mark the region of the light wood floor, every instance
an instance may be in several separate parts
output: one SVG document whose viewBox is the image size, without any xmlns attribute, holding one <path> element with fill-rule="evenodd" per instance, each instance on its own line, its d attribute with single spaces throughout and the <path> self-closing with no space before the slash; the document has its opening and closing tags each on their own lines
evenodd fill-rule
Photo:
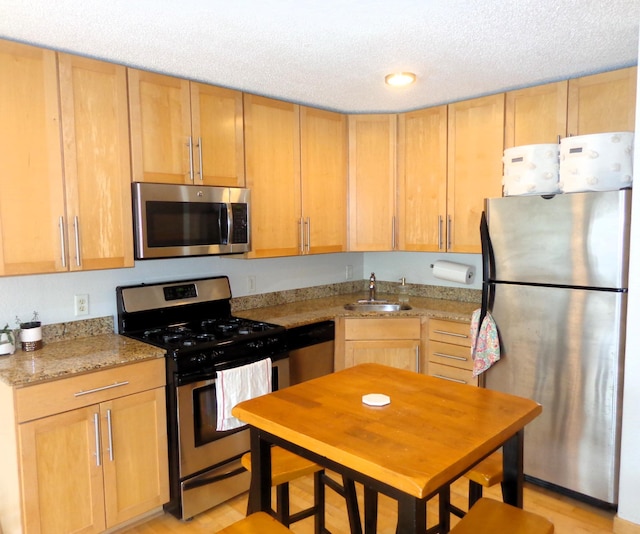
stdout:
<svg viewBox="0 0 640 534">
<path fill-rule="evenodd" d="M 612 534 L 614 512 L 593 507 L 528 483 L 525 487 L 524 508 L 547 517 L 555 524 L 555 534 Z M 184 522 L 165 514 L 125 530 L 128 534 L 169 534 L 176 533 L 187 534 L 214 533 L 245 516 L 246 508 L 246 493 L 197 516 L 190 521 Z M 327 528 L 334 534 L 344 534 L 349 532 L 344 500 L 327 488 L 327 513 L 326 518 Z M 310 505 L 312 501 L 312 475 L 291 483 L 291 502 L 293 511 Z M 396 514 L 395 502 L 381 495 L 379 509 L 378 533 L 383 534 L 395 534 Z M 464 480 L 459 480 L 452 486 L 452 502 L 460 507 L 465 508 L 467 487 Z M 309 518 L 291 526 L 291 530 L 297 534 L 313 534 L 313 519 Z M 437 521 L 437 497 L 428 503 L 428 525 L 430 526 Z M 485 490 L 485 496 L 501 499 L 499 486 Z M 459 520 L 452 516 L 452 526 Z M 363 497 L 359 486 L 359 498 Z"/>
</svg>

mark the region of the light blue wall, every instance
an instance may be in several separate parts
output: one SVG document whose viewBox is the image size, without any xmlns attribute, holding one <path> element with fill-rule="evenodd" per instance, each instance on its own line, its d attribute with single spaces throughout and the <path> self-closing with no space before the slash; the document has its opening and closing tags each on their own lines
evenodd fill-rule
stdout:
<svg viewBox="0 0 640 534">
<path fill-rule="evenodd" d="M 210 257 L 187 259 L 137 261 L 134 268 L 59 274 L 0 277 L 0 327 L 7 323 L 14 325 L 16 315 L 23 320 L 30 319 L 33 311 L 37 311 L 44 325 L 93 317 L 116 316 L 115 289 L 118 285 L 124 285 L 219 275 L 229 275 L 233 297 L 250 295 L 248 277 L 255 277 L 255 293 L 266 293 L 342 282 L 346 280 L 346 266 L 352 266 L 354 280 L 362 279 L 374 270 L 379 280 L 394 281 L 404 275 L 410 283 L 462 286 L 458 284 L 436 280 L 431 275 L 430 262 L 445 258 L 480 265 L 480 255 L 459 255 L 408 253 L 346 253 L 284 258 L 246 260 L 229 257 Z M 89 316 L 79 317 L 74 316 L 74 294 L 89 294 Z M 480 287 L 478 283 L 468 287 Z"/>
</svg>

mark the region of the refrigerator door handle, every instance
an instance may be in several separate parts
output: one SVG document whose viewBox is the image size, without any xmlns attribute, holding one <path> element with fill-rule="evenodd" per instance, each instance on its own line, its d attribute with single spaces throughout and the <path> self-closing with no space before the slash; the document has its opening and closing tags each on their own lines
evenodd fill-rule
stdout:
<svg viewBox="0 0 640 534">
<path fill-rule="evenodd" d="M 482 255 L 483 282 L 487 282 L 495 278 L 495 261 L 489 233 L 488 222 L 484 210 L 481 215 L 480 228 L 481 247 Z"/>
</svg>

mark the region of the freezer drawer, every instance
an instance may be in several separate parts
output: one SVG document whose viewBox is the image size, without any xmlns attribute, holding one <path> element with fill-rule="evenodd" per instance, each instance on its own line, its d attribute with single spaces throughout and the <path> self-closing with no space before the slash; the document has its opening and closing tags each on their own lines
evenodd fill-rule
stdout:
<svg viewBox="0 0 640 534">
<path fill-rule="evenodd" d="M 620 292 L 499 284 L 494 284 L 493 316 L 501 336 L 502 359 L 485 373 L 486 387 L 533 399 L 543 406 L 542 415 L 529 425 L 525 432 L 524 472 L 528 475 L 608 503 L 616 503 L 618 486 L 624 330 L 627 294 Z"/>
</svg>

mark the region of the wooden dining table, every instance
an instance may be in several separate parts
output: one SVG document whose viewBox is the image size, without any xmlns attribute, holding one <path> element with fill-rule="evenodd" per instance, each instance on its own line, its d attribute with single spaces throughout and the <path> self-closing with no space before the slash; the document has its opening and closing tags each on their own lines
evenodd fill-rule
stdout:
<svg viewBox="0 0 640 534">
<path fill-rule="evenodd" d="M 376 532 L 374 494 L 383 493 L 398 501 L 398 533 L 403 534 L 424 534 L 427 525 L 426 502 L 444 489 L 476 464 L 501 447 L 503 451 L 504 501 L 521 508 L 523 503 L 523 443 L 525 426 L 541 413 L 542 407 L 535 401 L 491 390 L 460 384 L 421 374 L 377 364 L 362 364 L 240 403 L 232 409 L 233 415 L 250 425 L 252 458 L 252 500 L 260 510 L 271 511 L 271 444 L 277 444 L 365 486 L 365 533 Z M 377 406 L 363 403 L 363 396 L 370 394 L 387 395 L 390 403 Z"/>
</svg>

